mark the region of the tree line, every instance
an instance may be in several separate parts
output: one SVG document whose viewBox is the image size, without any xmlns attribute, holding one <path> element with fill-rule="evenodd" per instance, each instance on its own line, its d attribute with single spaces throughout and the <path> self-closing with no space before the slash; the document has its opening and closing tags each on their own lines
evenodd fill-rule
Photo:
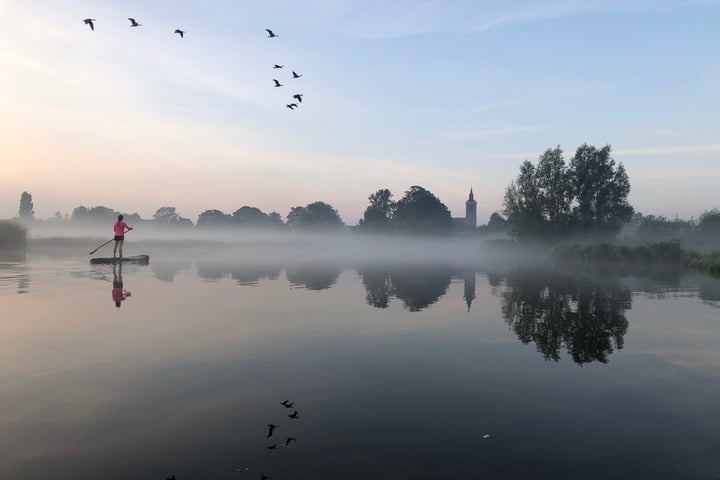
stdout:
<svg viewBox="0 0 720 480">
<path fill-rule="evenodd" d="M 316 231 L 330 231 L 344 229 L 346 225 L 335 208 L 326 202 L 316 201 L 303 206 L 292 207 L 284 220 L 278 212 L 265 213 L 257 207 L 244 206 L 229 214 L 217 209 L 209 209 L 200 213 L 195 223 L 179 214 L 175 207 L 167 206 L 158 209 L 151 220 L 143 219 L 138 213 L 124 214 L 128 224 L 141 224 L 147 222 L 164 227 L 229 229 L 238 227 L 276 229 L 283 228 Z M 392 201 L 393 194 L 387 189 L 380 189 L 368 197 L 370 203 L 355 229 L 365 232 L 401 232 L 423 234 L 448 234 L 454 230 L 450 210 L 430 191 L 420 186 L 411 186 L 399 201 Z M 105 224 L 115 221 L 119 212 L 105 206 L 86 207 L 80 206 L 74 209 L 69 217 L 63 217 L 58 211 L 52 221 L 79 224 Z M 27 223 L 34 220 L 34 207 L 31 195 L 27 192 L 22 193 L 18 217 Z M 486 228 L 493 230 L 503 229 L 504 221 L 499 214 L 495 213 Z"/>
</svg>

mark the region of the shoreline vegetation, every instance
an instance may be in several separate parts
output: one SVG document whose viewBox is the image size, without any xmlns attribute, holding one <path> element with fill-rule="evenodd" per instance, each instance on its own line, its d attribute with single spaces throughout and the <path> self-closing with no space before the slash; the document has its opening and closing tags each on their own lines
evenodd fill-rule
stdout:
<svg viewBox="0 0 720 480">
<path fill-rule="evenodd" d="M 708 254 L 703 254 L 690 250 L 683 249 L 679 241 L 666 241 L 641 245 L 627 245 L 608 243 L 582 244 L 578 243 L 570 244 L 566 243 L 553 246 L 551 253 L 554 259 L 576 261 L 585 263 L 606 262 L 630 264 L 680 265 L 692 269 L 716 275 L 720 274 L 720 251 Z"/>
<path fill-rule="evenodd" d="M 10 220 L 0 220 L 0 253 L 13 255 L 22 254 L 26 251 L 27 243 L 27 229 L 20 223 Z"/>
</svg>

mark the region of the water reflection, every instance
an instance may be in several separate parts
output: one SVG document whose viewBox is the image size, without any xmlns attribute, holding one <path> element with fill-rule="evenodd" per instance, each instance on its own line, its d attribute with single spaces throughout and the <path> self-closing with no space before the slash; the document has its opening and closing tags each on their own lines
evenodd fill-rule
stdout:
<svg viewBox="0 0 720 480">
<path fill-rule="evenodd" d="M 293 286 L 316 291 L 328 289 L 336 283 L 341 271 L 341 267 L 337 265 L 322 265 L 320 266 L 302 266 L 290 267 L 286 269 L 286 274 L 288 282 Z"/>
<path fill-rule="evenodd" d="M 121 262 L 119 265 L 113 264 L 112 300 L 115 304 L 116 308 L 121 308 L 122 302 L 131 296 L 131 292 L 127 291 L 124 287 L 122 271 L 123 269 L 123 265 Z"/>
<path fill-rule="evenodd" d="M 387 308 L 391 297 L 398 298 L 409 311 L 417 312 L 435 303 L 446 294 L 452 278 L 456 269 L 450 266 L 412 266 L 390 267 L 373 266 L 357 268 L 366 289 L 366 302 L 370 305 L 377 308 Z M 474 270 L 472 270 L 473 285 L 469 287 L 472 291 L 468 306 L 474 298 Z"/>
<path fill-rule="evenodd" d="M 630 290 L 615 279 L 572 275 L 552 269 L 545 272 L 517 270 L 505 276 L 506 287 L 501 295 L 502 313 L 507 323 L 524 344 L 533 343 L 546 360 L 559 361 L 561 349 L 565 348 L 575 362 L 581 364 L 595 361 L 605 363 L 614 351 L 622 349 L 629 322 L 624 314 L 631 307 L 632 295 Z"/>
<path fill-rule="evenodd" d="M 257 285 L 261 279 L 277 280 L 282 268 L 280 265 L 266 264 L 259 265 L 255 264 L 241 265 L 235 264 L 226 260 L 217 259 L 215 260 L 201 260 L 196 263 L 196 270 L 199 277 L 208 280 L 213 281 L 228 277 L 236 281 L 237 285 Z"/>
<path fill-rule="evenodd" d="M 12 260 L 7 257 L 0 258 L 0 290 L 14 288 L 17 294 L 25 294 L 29 293 L 30 281 L 30 276 L 27 264 L 21 260 Z M 11 257 L 16 259 L 19 257 Z"/>
<path fill-rule="evenodd" d="M 187 270 L 191 267 L 192 262 L 188 260 L 178 260 L 154 259 L 150 266 L 155 278 L 162 281 L 171 283 L 175 280 L 175 276 L 182 271 Z"/>
</svg>

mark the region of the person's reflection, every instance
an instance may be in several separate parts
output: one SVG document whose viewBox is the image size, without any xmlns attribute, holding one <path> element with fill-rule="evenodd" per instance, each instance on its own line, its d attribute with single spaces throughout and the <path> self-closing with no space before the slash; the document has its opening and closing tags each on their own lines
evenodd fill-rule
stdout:
<svg viewBox="0 0 720 480">
<path fill-rule="evenodd" d="M 124 289 L 122 274 L 122 263 L 118 265 L 113 264 L 113 282 L 112 297 L 116 307 L 120 308 L 124 300 L 131 296 L 131 292 Z"/>
</svg>

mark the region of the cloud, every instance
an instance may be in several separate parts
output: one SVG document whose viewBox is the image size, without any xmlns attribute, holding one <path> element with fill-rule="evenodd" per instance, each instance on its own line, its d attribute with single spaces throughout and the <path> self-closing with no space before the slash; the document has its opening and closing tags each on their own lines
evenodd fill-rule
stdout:
<svg viewBox="0 0 720 480">
<path fill-rule="evenodd" d="M 655 131 L 658 135 L 674 137 L 677 137 L 681 135 L 680 133 L 674 130 L 668 129 L 659 129 Z"/>
</svg>

